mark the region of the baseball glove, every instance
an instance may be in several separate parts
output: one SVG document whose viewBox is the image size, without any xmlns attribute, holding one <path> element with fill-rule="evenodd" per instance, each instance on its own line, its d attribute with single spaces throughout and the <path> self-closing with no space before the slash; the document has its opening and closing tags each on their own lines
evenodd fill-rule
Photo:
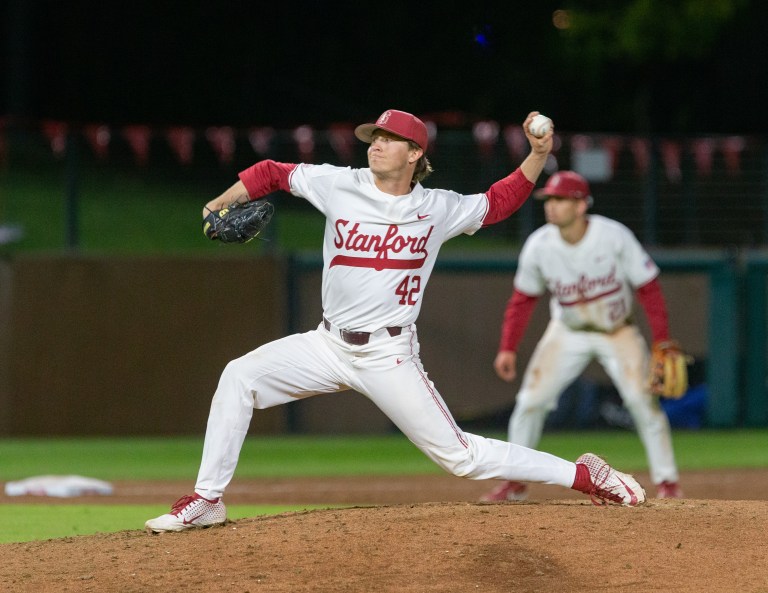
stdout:
<svg viewBox="0 0 768 593">
<path fill-rule="evenodd" d="M 655 341 L 651 349 L 650 372 L 650 380 L 651 392 L 655 395 L 672 399 L 680 399 L 688 389 L 688 372 L 687 365 L 691 363 L 691 358 L 684 353 L 676 340 Z"/>
<path fill-rule="evenodd" d="M 203 218 L 202 229 L 205 236 L 212 240 L 218 240 L 224 243 L 246 243 L 256 237 L 269 223 L 274 211 L 273 205 L 265 200 L 259 200 L 242 203 L 235 202 L 217 212 L 211 211 Z"/>
</svg>

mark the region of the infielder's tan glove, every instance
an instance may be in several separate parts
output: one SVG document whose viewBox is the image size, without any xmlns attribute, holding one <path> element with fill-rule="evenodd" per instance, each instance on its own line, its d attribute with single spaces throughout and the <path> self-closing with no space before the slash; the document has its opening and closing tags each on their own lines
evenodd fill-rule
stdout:
<svg viewBox="0 0 768 593">
<path fill-rule="evenodd" d="M 650 368 L 650 382 L 651 392 L 655 395 L 672 399 L 679 399 L 686 393 L 688 386 L 688 372 L 687 365 L 691 363 L 692 359 L 684 353 L 676 340 L 656 341 L 651 347 Z"/>
</svg>

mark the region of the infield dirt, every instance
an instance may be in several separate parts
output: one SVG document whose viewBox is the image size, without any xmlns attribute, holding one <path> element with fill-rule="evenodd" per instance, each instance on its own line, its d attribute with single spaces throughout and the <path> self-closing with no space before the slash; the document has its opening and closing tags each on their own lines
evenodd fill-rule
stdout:
<svg viewBox="0 0 768 593">
<path fill-rule="evenodd" d="M 176 534 L 148 535 L 140 529 L 116 533 L 1 545 L 0 591 L 45 593 L 72 592 L 129 593 L 150 591 L 221 592 L 429 592 L 500 591 L 565 593 L 602 591 L 703 593 L 710 592 L 768 593 L 768 470 L 685 473 L 683 482 L 688 498 L 681 500 L 651 500 L 641 508 L 595 507 L 586 497 L 560 487 L 534 486 L 527 503 L 475 503 L 490 485 L 447 476 L 336 479 L 234 480 L 227 495 L 228 503 L 350 504 L 355 507 L 307 511 L 239 520 L 219 527 Z M 191 490 L 191 484 L 174 482 L 117 482 L 114 497 L 86 497 L 61 501 L 83 503 L 170 502 Z M 32 497 L 0 498 L 1 503 L 30 502 Z M 637 474 L 643 484 L 649 484 L 647 475 Z"/>
</svg>

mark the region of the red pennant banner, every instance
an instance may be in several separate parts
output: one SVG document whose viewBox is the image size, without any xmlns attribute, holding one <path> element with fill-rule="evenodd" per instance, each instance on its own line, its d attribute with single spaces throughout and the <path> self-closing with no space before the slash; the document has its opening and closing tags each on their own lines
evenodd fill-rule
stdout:
<svg viewBox="0 0 768 593">
<path fill-rule="evenodd" d="M 674 183 L 678 183 L 682 180 L 681 161 L 681 156 L 682 152 L 680 143 L 672 140 L 662 140 L 660 144 L 660 150 L 666 173 L 668 180 Z"/>
<path fill-rule="evenodd" d="M 589 150 L 594 147 L 594 141 L 592 137 L 587 135 L 581 134 L 574 134 L 571 139 L 571 148 L 572 152 L 575 152 Z"/>
<path fill-rule="evenodd" d="M 203 132 L 220 163 L 230 163 L 234 160 L 238 134 L 246 135 L 255 153 L 267 159 L 280 130 L 264 126 L 241 130 L 230 126 L 210 126 L 203 131 L 187 126 L 178 126 L 159 130 L 143 123 L 121 127 L 120 133 L 130 147 L 136 163 L 143 166 L 149 162 L 151 140 L 154 134 L 164 134 L 169 146 L 180 163 L 186 165 L 193 162 L 196 137 Z M 673 183 L 682 182 L 682 156 L 691 154 L 698 175 L 706 178 L 713 174 L 716 152 L 721 152 L 726 173 L 733 176 L 743 174 L 742 162 L 752 137 L 733 135 L 695 138 L 684 141 L 661 138 L 658 144 L 659 156 L 668 180 Z M 602 155 L 584 155 L 591 163 L 599 156 L 602 169 L 616 175 L 624 150 L 634 159 L 635 175 L 645 176 L 650 170 L 653 147 L 649 138 L 594 134 L 554 134 L 552 152 L 545 167 L 546 171 L 558 169 L 557 154 L 565 141 L 570 143 L 570 158 L 580 152 L 603 151 Z M 480 158 L 487 159 L 493 155 L 501 135 L 512 163 L 520 163 L 530 151 L 529 142 L 521 126 L 517 124 L 501 125 L 495 120 L 472 121 L 449 112 L 422 118 L 427 128 L 431 156 L 436 152 L 437 122 L 444 127 L 451 128 L 471 126 L 471 133 Z M 307 124 L 299 126 L 290 133 L 302 162 L 314 162 L 317 134 L 331 146 L 342 163 L 352 165 L 358 158 L 353 122 L 337 122 L 320 131 Z M 48 141 L 55 158 L 66 156 L 69 135 L 75 131 L 82 134 L 98 159 L 108 159 L 113 130 L 109 124 L 92 123 L 81 126 L 55 120 L 38 120 L 40 131 Z M 8 130 L 13 120 L 0 115 L 0 163 L 8 157 Z"/>
<path fill-rule="evenodd" d="M 49 141 L 53 153 L 55 157 L 60 158 L 66 153 L 67 136 L 69 128 L 67 123 L 58 121 L 47 120 L 42 122 L 42 131 Z"/>
<path fill-rule="evenodd" d="M 650 141 L 645 138 L 634 138 L 630 140 L 630 149 L 633 154 L 635 162 L 635 170 L 638 175 L 645 175 L 648 171 L 650 164 Z"/>
<path fill-rule="evenodd" d="M 217 155 L 221 164 L 227 164 L 232 162 L 235 151 L 235 133 L 233 128 L 228 126 L 210 127 L 206 129 L 206 137 Z"/>
<path fill-rule="evenodd" d="M 605 136 L 600 141 L 601 147 L 609 154 L 611 170 L 615 174 L 618 168 L 619 156 L 623 147 L 623 141 L 621 137 L 617 136 Z"/>
<path fill-rule="evenodd" d="M 522 127 L 518 125 L 509 125 L 504 128 L 503 133 L 506 144 L 511 158 L 513 162 L 521 161 L 528 151 L 528 140 Z"/>
<path fill-rule="evenodd" d="M 131 148 L 133 152 L 136 163 L 142 166 L 146 165 L 148 160 L 151 134 L 151 128 L 146 125 L 130 125 L 123 128 L 122 133 Z"/>
<path fill-rule="evenodd" d="M 312 127 L 308 125 L 302 125 L 295 129 L 293 133 L 293 138 L 297 145 L 301 162 L 309 163 L 313 162 L 315 145 L 314 138 L 314 131 Z"/>
<path fill-rule="evenodd" d="M 354 127 L 350 124 L 330 124 L 328 131 L 328 135 L 331 146 L 343 163 L 350 164 L 354 161 L 356 138 L 354 135 Z"/>
<path fill-rule="evenodd" d="M 488 120 L 476 122 L 473 126 L 472 132 L 475 141 L 480 151 L 481 156 L 485 158 L 492 156 L 494 148 L 498 140 L 500 130 L 499 123 Z"/>
<path fill-rule="evenodd" d="M 739 136 L 732 136 L 723 139 L 721 143 L 721 150 L 725 160 L 726 168 L 729 174 L 734 176 L 740 174 L 741 170 L 741 155 L 745 148 L 746 143 L 743 137 Z"/>
<path fill-rule="evenodd" d="M 195 131 L 189 127 L 174 127 L 167 130 L 166 137 L 168 142 L 181 164 L 186 165 L 191 164 L 194 151 Z"/>
<path fill-rule="evenodd" d="M 428 149 L 430 154 L 434 155 L 436 151 L 437 147 L 435 142 L 437 135 L 437 127 L 434 121 L 427 119 L 423 120 L 427 130 L 428 144 L 429 142 Z"/>
<path fill-rule="evenodd" d="M 100 159 L 105 159 L 108 155 L 108 151 L 111 138 L 111 132 L 109 126 L 102 124 L 86 124 L 83 129 L 83 133 L 95 154 Z"/>
<path fill-rule="evenodd" d="M 691 150 L 693 154 L 698 174 L 705 177 L 709 177 L 712 172 L 713 162 L 713 158 L 715 147 L 715 142 L 713 138 L 699 138 L 691 141 Z"/>
<path fill-rule="evenodd" d="M 271 142 L 275 133 L 274 129 L 270 127 L 260 127 L 256 128 L 253 128 L 249 131 L 248 138 L 252 147 L 257 154 L 264 156 L 269 153 Z"/>
</svg>

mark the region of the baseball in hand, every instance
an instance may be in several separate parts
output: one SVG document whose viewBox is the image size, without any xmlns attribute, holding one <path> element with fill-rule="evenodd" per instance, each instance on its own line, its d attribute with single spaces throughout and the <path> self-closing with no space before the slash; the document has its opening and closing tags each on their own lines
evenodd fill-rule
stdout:
<svg viewBox="0 0 768 593">
<path fill-rule="evenodd" d="M 529 130 L 532 135 L 538 138 L 542 137 L 549 132 L 552 126 L 552 120 L 544 115 L 540 114 L 533 117 L 529 125 Z"/>
</svg>

